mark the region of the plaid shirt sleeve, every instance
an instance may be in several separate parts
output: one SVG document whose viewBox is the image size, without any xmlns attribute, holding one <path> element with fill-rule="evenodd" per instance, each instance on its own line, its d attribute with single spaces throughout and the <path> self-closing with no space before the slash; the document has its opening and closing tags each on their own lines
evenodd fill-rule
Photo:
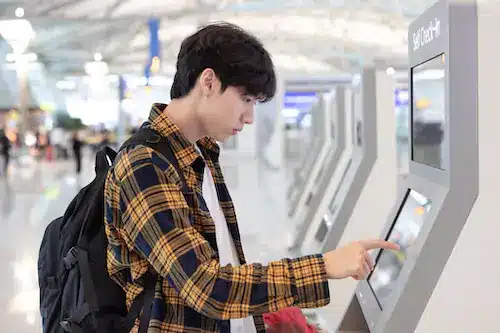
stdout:
<svg viewBox="0 0 500 333">
<path fill-rule="evenodd" d="M 159 157 L 150 152 L 147 157 L 125 162 L 128 167 L 119 180 L 120 186 L 121 233 L 129 249 L 145 257 L 154 268 L 191 308 L 208 317 L 224 320 L 277 311 L 285 307 L 294 306 L 305 308 L 323 307 L 329 303 L 329 292 L 324 262 L 321 254 L 272 262 L 267 266 L 256 264 L 247 264 L 235 267 L 230 265 L 221 267 L 214 250 L 207 241 L 194 227 L 188 204 L 178 186 L 168 179 L 176 172 L 167 162 L 158 163 Z"/>
</svg>

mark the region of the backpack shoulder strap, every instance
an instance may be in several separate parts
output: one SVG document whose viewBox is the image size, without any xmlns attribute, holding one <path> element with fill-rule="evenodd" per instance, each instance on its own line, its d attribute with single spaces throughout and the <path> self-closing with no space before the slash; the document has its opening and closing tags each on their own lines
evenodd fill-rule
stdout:
<svg viewBox="0 0 500 333">
<path fill-rule="evenodd" d="M 149 270 L 144 276 L 144 290 L 133 302 L 129 312 L 125 319 L 124 325 L 128 331 L 133 328 L 136 318 L 140 316 L 138 333 L 147 333 L 148 327 L 151 317 L 152 306 L 154 298 L 155 287 L 158 273 Z M 149 147 L 156 151 L 166 158 L 174 167 L 181 179 L 183 192 L 189 191 L 185 178 L 169 142 L 155 131 L 147 127 L 140 129 L 136 132 L 121 146 L 120 151 L 127 147 L 138 145 L 144 145 Z"/>
<path fill-rule="evenodd" d="M 135 133 L 124 143 L 120 149 L 121 150 L 126 147 L 141 144 L 149 147 L 156 151 L 166 158 L 174 167 L 178 174 L 181 180 L 183 193 L 189 193 L 190 191 L 183 173 L 180 167 L 177 159 L 174 153 L 170 142 L 165 138 L 149 127 L 145 127 L 140 129 Z"/>
<path fill-rule="evenodd" d="M 95 171 L 97 176 L 101 175 L 106 174 L 109 168 L 113 163 L 117 155 L 117 154 L 114 150 L 107 146 L 105 146 L 98 151 L 96 155 L 95 164 Z"/>
</svg>

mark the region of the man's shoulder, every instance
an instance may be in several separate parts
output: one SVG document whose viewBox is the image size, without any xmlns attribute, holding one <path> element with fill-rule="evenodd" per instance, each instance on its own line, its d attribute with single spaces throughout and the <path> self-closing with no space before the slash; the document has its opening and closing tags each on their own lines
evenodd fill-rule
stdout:
<svg viewBox="0 0 500 333">
<path fill-rule="evenodd" d="M 143 167 L 149 166 L 153 166 L 163 171 L 167 170 L 170 163 L 161 155 L 150 147 L 142 144 L 136 144 L 138 145 L 129 146 L 120 150 L 116 157 L 112 172 L 114 172 L 115 177 L 119 182 L 125 178 L 128 175 Z"/>
</svg>

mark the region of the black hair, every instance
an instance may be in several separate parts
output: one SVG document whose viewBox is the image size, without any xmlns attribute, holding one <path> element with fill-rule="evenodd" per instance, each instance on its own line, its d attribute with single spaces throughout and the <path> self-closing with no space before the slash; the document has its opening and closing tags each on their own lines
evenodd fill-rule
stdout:
<svg viewBox="0 0 500 333">
<path fill-rule="evenodd" d="M 182 42 L 176 65 L 176 72 L 171 89 L 171 99 L 185 97 L 193 89 L 200 74 L 207 68 L 214 70 L 222 85 L 222 92 L 229 86 L 240 87 L 244 89 L 246 94 L 258 98 L 262 103 L 272 99 L 276 92 L 276 77 L 273 63 L 269 54 L 258 39 L 237 26 L 226 22 L 221 22 L 208 25 L 202 28 Z"/>
</svg>

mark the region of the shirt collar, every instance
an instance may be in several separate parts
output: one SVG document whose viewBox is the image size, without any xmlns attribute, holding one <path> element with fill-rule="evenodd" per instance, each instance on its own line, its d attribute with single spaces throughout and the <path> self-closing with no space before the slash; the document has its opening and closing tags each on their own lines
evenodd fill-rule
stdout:
<svg viewBox="0 0 500 333">
<path fill-rule="evenodd" d="M 195 162 L 199 155 L 194 146 L 181 132 L 179 127 L 168 117 L 165 111 L 167 104 L 156 103 L 152 105 L 148 120 L 152 129 L 158 132 L 162 136 L 168 139 L 181 168 L 191 165 Z M 216 141 L 213 138 L 205 137 L 197 141 L 198 146 L 207 152 L 211 159 L 218 160 L 220 151 L 220 149 Z"/>
</svg>

